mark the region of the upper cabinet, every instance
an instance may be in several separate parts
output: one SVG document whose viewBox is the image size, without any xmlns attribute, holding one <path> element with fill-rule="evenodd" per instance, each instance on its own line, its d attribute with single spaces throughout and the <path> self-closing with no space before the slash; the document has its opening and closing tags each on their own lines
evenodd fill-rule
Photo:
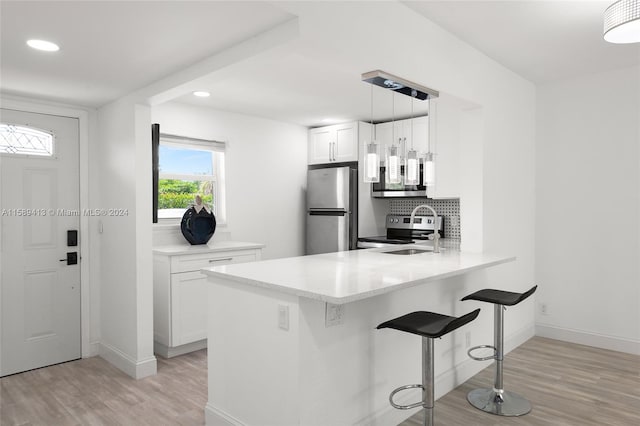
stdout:
<svg viewBox="0 0 640 426">
<path fill-rule="evenodd" d="M 445 107 L 440 109 L 434 141 L 429 142 L 429 122 L 427 116 L 381 123 L 375 126 L 376 137 L 382 161 L 385 161 L 388 147 L 393 143 L 399 147 L 401 152 L 405 153 L 412 148 L 417 151 L 421 159 L 430 150 L 434 153 L 435 165 L 435 185 L 427 188 L 427 198 L 456 198 L 460 197 L 459 180 L 460 169 L 459 164 L 459 143 L 458 121 L 454 110 L 450 110 Z"/>
<path fill-rule="evenodd" d="M 309 129 L 308 165 L 338 162 L 358 161 L 358 122 L 354 122 L 311 129 Z"/>
<path fill-rule="evenodd" d="M 438 103 L 437 122 L 435 132 L 435 137 L 431 147 L 434 153 L 435 169 L 435 185 L 427 188 L 427 196 L 430 198 L 446 199 L 451 198 L 459 198 L 461 193 L 460 186 L 460 182 L 462 170 L 460 166 L 460 162 L 461 154 L 460 150 L 461 140 L 460 128 L 461 114 L 459 107 L 443 101 Z"/>
<path fill-rule="evenodd" d="M 380 154 L 384 157 L 386 154 L 386 150 L 393 142 L 400 147 L 402 151 L 411 149 L 412 147 L 421 155 L 427 152 L 428 136 L 428 117 L 418 117 L 413 119 L 399 120 L 392 122 L 379 123 L 375 126 L 376 132 L 376 140 L 380 147 Z"/>
</svg>

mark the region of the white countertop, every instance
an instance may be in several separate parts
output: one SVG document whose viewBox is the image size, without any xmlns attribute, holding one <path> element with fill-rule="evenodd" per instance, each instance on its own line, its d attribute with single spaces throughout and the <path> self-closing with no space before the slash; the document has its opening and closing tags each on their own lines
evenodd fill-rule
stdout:
<svg viewBox="0 0 640 426">
<path fill-rule="evenodd" d="M 516 257 L 482 253 L 466 253 L 451 249 L 444 249 L 438 254 L 430 252 L 405 256 L 383 253 L 384 251 L 397 250 L 405 248 L 420 248 L 420 245 L 402 245 L 390 248 L 377 248 L 304 256 L 206 268 L 201 271 L 212 277 L 220 277 L 247 284 L 280 291 L 295 295 L 337 304 L 342 304 L 364 299 L 424 283 L 512 261 Z"/>
<path fill-rule="evenodd" d="M 264 248 L 266 245 L 259 243 L 233 241 L 218 241 L 207 244 L 199 245 L 182 244 L 180 245 L 158 246 L 153 248 L 153 254 L 170 255 L 198 254 L 203 253 L 211 253 L 221 251 L 247 249 Z"/>
</svg>

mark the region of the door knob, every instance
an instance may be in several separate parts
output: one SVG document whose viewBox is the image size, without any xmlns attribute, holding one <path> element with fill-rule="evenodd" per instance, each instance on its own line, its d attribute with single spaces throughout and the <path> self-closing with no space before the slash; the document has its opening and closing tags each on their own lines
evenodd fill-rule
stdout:
<svg viewBox="0 0 640 426">
<path fill-rule="evenodd" d="M 67 262 L 67 265 L 74 265 L 78 263 L 78 256 L 77 252 L 67 252 L 66 255 L 67 257 L 64 259 L 60 259 L 60 262 Z"/>
</svg>

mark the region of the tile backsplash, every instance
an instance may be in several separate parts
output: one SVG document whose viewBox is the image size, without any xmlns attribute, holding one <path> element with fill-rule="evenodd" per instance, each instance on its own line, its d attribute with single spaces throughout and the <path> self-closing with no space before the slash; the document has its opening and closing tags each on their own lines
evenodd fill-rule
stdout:
<svg viewBox="0 0 640 426">
<path fill-rule="evenodd" d="M 390 214 L 399 215 L 409 215 L 415 207 L 421 204 L 426 204 L 434 208 L 439 215 L 444 217 L 444 238 L 461 241 L 460 218 L 460 204 L 459 199 L 443 199 L 439 200 L 431 199 L 390 199 Z M 421 215 L 428 215 L 430 214 L 426 209 L 422 209 L 416 214 Z"/>
</svg>

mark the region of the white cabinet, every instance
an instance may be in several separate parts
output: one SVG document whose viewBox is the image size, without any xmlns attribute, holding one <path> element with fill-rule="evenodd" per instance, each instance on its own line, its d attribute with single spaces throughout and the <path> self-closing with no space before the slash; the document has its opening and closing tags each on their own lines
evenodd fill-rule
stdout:
<svg viewBox="0 0 640 426">
<path fill-rule="evenodd" d="M 459 198 L 461 193 L 460 186 L 461 173 L 460 160 L 461 153 L 460 150 L 461 140 L 460 129 L 461 111 L 458 105 L 452 104 L 444 99 L 440 99 L 438 103 L 437 119 L 434 142 L 432 144 L 432 149 L 434 153 L 435 167 L 435 186 L 427 188 L 427 196 L 430 198 L 438 198 L 442 199 L 453 198 Z"/>
<path fill-rule="evenodd" d="M 311 129 L 309 131 L 308 160 L 308 164 L 322 164 L 336 162 L 341 162 L 358 161 L 358 122 L 347 123 Z"/>
<path fill-rule="evenodd" d="M 432 198 L 456 198 L 460 197 L 459 180 L 460 167 L 459 162 L 460 156 L 458 126 L 454 112 L 441 107 L 439 114 L 438 123 L 434 140 L 431 143 L 430 150 L 434 153 L 435 165 L 435 185 L 427 188 L 427 197 Z M 386 161 L 386 150 L 393 142 L 400 147 L 402 153 L 411 149 L 413 140 L 413 147 L 422 159 L 429 150 L 429 122 L 427 116 L 411 119 L 399 120 L 392 122 L 379 123 L 375 126 L 376 134 L 376 140 L 380 147 L 381 160 Z"/>
<path fill-rule="evenodd" d="M 413 119 L 398 120 L 393 122 L 380 123 L 376 125 L 376 140 L 380 147 L 380 153 L 383 157 L 386 156 L 386 150 L 393 142 L 400 147 L 402 151 L 411 149 L 412 146 L 421 156 L 427 152 L 428 144 L 428 117 L 418 117 Z"/>
<path fill-rule="evenodd" d="M 218 247 L 196 246 L 154 248 L 154 352 L 166 358 L 201 349 L 206 347 L 207 329 L 207 278 L 199 269 L 216 266 L 260 260 L 262 244 L 226 242 L 220 242 Z"/>
</svg>

